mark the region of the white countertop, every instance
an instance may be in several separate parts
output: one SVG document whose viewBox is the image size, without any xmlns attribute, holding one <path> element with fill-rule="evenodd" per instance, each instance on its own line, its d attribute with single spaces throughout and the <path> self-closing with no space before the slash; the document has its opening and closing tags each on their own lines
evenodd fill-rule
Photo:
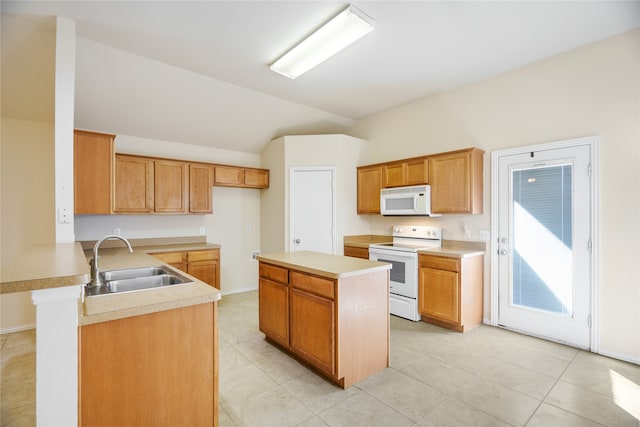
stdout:
<svg viewBox="0 0 640 427">
<path fill-rule="evenodd" d="M 390 270 L 391 264 L 387 263 L 357 258 L 310 251 L 297 251 L 295 252 L 285 252 L 259 255 L 257 260 L 313 274 L 336 279 L 366 274 L 377 271 Z"/>
</svg>

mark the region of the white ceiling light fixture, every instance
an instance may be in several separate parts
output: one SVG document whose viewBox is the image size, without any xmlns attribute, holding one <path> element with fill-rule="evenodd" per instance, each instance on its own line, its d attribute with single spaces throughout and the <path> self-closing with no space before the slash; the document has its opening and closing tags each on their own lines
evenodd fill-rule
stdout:
<svg viewBox="0 0 640 427">
<path fill-rule="evenodd" d="M 350 4 L 348 7 L 308 37 L 285 54 L 271 65 L 270 69 L 291 79 L 298 77 L 356 41 L 374 29 L 372 19 Z"/>
</svg>

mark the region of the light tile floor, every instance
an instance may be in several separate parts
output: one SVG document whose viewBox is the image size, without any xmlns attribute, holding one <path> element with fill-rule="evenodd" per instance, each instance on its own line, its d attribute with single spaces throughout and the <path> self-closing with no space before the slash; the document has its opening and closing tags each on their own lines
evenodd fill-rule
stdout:
<svg viewBox="0 0 640 427">
<path fill-rule="evenodd" d="M 227 426 L 521 426 L 621 426 L 640 427 L 640 366 L 596 355 L 569 347 L 487 326 L 481 326 L 463 335 L 421 322 L 415 323 L 391 316 L 391 367 L 345 390 L 333 385 L 266 342 L 258 329 L 258 304 L 256 291 L 222 297 L 220 304 L 220 426 Z M 1 426 L 35 426 L 35 332 L 27 331 L 1 336 Z"/>
</svg>

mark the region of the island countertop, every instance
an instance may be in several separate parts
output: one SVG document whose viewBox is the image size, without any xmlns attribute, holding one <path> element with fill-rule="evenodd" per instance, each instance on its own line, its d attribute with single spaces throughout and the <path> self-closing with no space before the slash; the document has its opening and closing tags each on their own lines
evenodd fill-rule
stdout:
<svg viewBox="0 0 640 427">
<path fill-rule="evenodd" d="M 299 251 L 295 252 L 287 252 L 264 254 L 257 257 L 259 261 L 297 270 L 308 273 L 336 279 L 366 274 L 378 271 L 382 271 L 391 269 L 391 264 L 387 263 L 363 259 L 310 251 Z"/>
</svg>

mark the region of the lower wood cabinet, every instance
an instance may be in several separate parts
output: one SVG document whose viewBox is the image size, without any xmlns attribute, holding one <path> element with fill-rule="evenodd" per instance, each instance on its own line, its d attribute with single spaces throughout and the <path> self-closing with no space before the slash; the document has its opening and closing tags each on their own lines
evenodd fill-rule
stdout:
<svg viewBox="0 0 640 427">
<path fill-rule="evenodd" d="M 267 338 L 301 361 L 311 366 L 339 385 L 345 388 L 389 365 L 388 271 L 380 271 L 363 275 L 337 279 L 315 275 L 267 263 L 259 262 L 259 328 Z"/>
<path fill-rule="evenodd" d="M 368 247 L 360 247 L 352 246 L 345 244 L 343 248 L 344 256 L 349 256 L 358 258 L 369 259 L 369 252 Z"/>
<path fill-rule="evenodd" d="M 79 327 L 79 425 L 84 427 L 99 426 L 218 426 L 218 335 L 217 302 L 208 303 L 83 326 Z"/>
<path fill-rule="evenodd" d="M 483 274 L 484 259 L 483 255 L 458 258 L 419 254 L 419 270 L 418 309 L 423 321 L 435 324 L 462 332 L 467 331 L 482 323 L 483 313 Z"/>
<path fill-rule="evenodd" d="M 188 251 L 150 253 L 154 257 L 180 270 L 185 272 L 214 287 L 220 289 L 220 250 L 216 248 L 214 249 Z"/>
<path fill-rule="evenodd" d="M 280 345 L 287 347 L 289 344 L 289 299 L 288 270 L 283 268 L 261 263 L 259 267 L 259 326 L 260 330 Z"/>
<path fill-rule="evenodd" d="M 335 354 L 336 317 L 334 296 L 335 292 L 335 281 L 291 271 L 290 313 L 291 317 L 290 348 L 296 353 L 300 355 L 322 371 L 331 376 L 335 375 L 336 371 Z"/>
</svg>

